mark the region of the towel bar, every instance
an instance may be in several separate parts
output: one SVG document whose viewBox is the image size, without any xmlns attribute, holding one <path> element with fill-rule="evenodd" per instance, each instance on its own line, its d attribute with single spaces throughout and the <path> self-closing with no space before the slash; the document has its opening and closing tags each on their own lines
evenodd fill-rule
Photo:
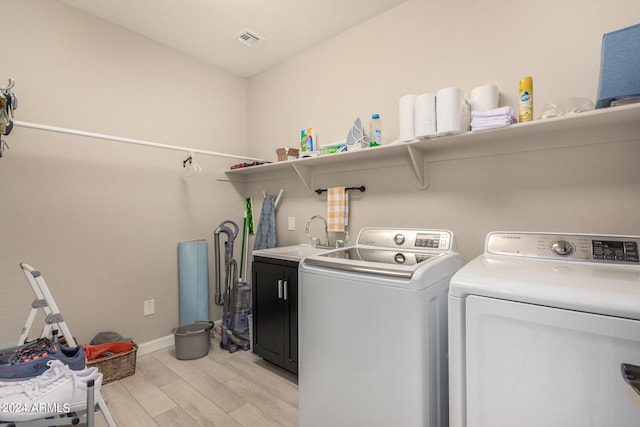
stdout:
<svg viewBox="0 0 640 427">
<path fill-rule="evenodd" d="M 358 191 L 363 192 L 367 189 L 366 188 L 365 186 L 360 186 L 358 187 L 347 187 L 344 189 L 348 191 L 353 190 L 360 190 Z M 317 189 L 314 191 L 318 194 L 320 194 L 327 191 L 327 189 Z"/>
</svg>

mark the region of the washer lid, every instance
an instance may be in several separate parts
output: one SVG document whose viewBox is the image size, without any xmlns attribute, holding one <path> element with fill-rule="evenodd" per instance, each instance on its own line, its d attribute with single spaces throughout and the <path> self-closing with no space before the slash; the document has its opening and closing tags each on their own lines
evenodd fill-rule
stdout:
<svg viewBox="0 0 640 427">
<path fill-rule="evenodd" d="M 304 260 L 305 264 L 346 271 L 374 274 L 404 278 L 410 278 L 421 263 L 427 262 L 446 254 L 444 253 L 435 253 L 404 251 L 397 251 L 385 249 L 378 249 L 363 247 L 352 247 L 308 257 Z"/>
<path fill-rule="evenodd" d="M 380 227 L 368 227 L 361 230 L 358 235 L 356 246 L 310 256 L 303 259 L 303 264 L 344 271 L 380 275 L 405 279 L 411 279 L 418 268 L 433 260 L 446 255 L 458 255 L 455 251 L 455 240 L 452 231 L 435 229 L 398 228 Z"/>
<path fill-rule="evenodd" d="M 465 298 L 470 295 L 477 295 L 540 305 L 640 320 L 640 266 L 577 262 L 571 262 L 529 258 L 509 257 L 486 254 L 476 258 L 460 269 L 451 279 L 449 293 L 451 297 Z"/>
<path fill-rule="evenodd" d="M 319 256 L 330 258 L 335 258 L 347 260 L 353 260 L 380 263 L 386 264 L 414 266 L 421 262 L 429 260 L 442 254 L 433 253 L 415 252 L 400 252 L 392 250 L 387 250 L 359 247 L 352 247 L 324 254 L 319 254 Z"/>
</svg>

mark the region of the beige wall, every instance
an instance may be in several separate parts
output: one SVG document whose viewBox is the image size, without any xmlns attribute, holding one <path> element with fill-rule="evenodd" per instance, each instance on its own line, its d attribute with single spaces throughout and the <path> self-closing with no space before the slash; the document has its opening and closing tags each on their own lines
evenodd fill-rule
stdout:
<svg viewBox="0 0 640 427">
<path fill-rule="evenodd" d="M 249 152 L 272 158 L 274 148 L 285 145 L 296 146 L 300 128 L 315 127 L 323 144 L 344 139 L 354 118 L 361 117 L 366 126 L 371 113 L 381 113 L 385 143 L 395 140 L 398 134 L 398 99 L 404 94 L 429 92 L 455 85 L 467 92 L 477 86 L 493 82 L 500 87 L 501 105 L 517 106 L 517 82 L 524 76 L 533 75 L 535 108 L 539 116 L 544 103 L 571 96 L 595 99 L 598 83 L 602 34 L 638 23 L 640 4 L 634 0 L 561 2 L 546 0 L 532 2 L 412 0 L 249 80 Z M 370 226 L 444 227 L 455 231 L 461 251 L 468 260 L 482 252 L 485 233 L 496 229 L 605 233 L 640 234 L 640 168 L 636 167 L 640 154 L 638 139 L 594 146 L 494 156 L 475 155 L 469 159 L 433 162 L 430 168 L 431 187 L 426 191 L 417 190 L 415 177 L 407 166 L 367 169 L 357 160 L 340 174 L 322 170 L 315 178 L 317 187 L 367 185 L 365 194 L 352 194 L 351 231 Z M 279 177 L 257 177 L 247 191 L 258 199 L 261 189 L 275 194 L 280 187 L 286 191 L 278 215 L 279 244 L 289 244 L 305 241 L 304 224 L 312 214 L 326 214 L 325 196 L 309 195 L 293 172 Z M 297 231 L 286 231 L 288 215 L 297 217 Z"/>
<path fill-rule="evenodd" d="M 274 158 L 273 149 L 279 146 L 296 144 L 300 129 L 314 126 L 323 145 L 345 138 L 353 120 L 359 116 L 366 126 L 372 113 L 381 114 L 385 142 L 391 142 L 398 137 L 398 100 L 403 94 L 432 92 L 451 86 L 458 86 L 467 93 L 476 86 L 492 83 L 500 87 L 501 105 L 517 106 L 518 81 L 527 74 L 533 76 L 535 110 L 539 115 L 544 103 L 571 96 L 595 99 L 598 85 L 602 33 L 639 23 L 640 4 L 633 0 L 615 0 L 606 4 L 595 0 L 584 1 L 572 0 L 561 2 L 546 0 L 525 3 L 500 0 L 477 1 L 467 0 L 409 0 L 403 4 L 356 27 L 254 78 L 249 80 L 249 149 L 258 156 Z"/>
<path fill-rule="evenodd" d="M 216 181 L 235 160 L 195 155 L 204 172 L 192 178 L 183 178 L 182 161 L 188 156 L 183 153 L 20 128 L 6 138 L 11 148 L 0 161 L 0 326 L 0 346 L 15 344 L 34 297 L 18 265 L 24 261 L 41 270 L 74 335 L 85 343 L 99 331 L 115 330 L 141 343 L 168 335 L 178 322 L 177 242 L 206 237 L 211 245 L 214 228 L 225 218 L 242 219 L 243 201 L 230 183 Z M 246 153 L 246 81 L 59 3 L 46 0 L 1 0 L 5 53 L 0 56 L 1 79 L 15 78 L 19 101 L 18 120 L 215 151 Z M 143 317 L 143 300 L 154 298 L 156 315 Z M 220 318 L 217 307 L 211 318 Z"/>
</svg>

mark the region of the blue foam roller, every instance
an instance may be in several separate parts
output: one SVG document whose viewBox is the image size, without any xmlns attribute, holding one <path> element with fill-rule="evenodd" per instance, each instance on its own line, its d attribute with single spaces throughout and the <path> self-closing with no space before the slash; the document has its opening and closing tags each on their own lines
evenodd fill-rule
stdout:
<svg viewBox="0 0 640 427">
<path fill-rule="evenodd" d="M 208 251 L 206 241 L 190 241 L 188 242 L 180 242 L 178 246 L 179 278 L 179 312 L 180 326 L 198 321 L 210 320 L 209 303 Z"/>
</svg>

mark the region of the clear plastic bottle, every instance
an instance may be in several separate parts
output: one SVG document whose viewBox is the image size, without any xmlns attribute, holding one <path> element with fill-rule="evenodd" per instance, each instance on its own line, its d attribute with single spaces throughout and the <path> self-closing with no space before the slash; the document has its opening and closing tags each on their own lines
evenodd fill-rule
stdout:
<svg viewBox="0 0 640 427">
<path fill-rule="evenodd" d="M 369 146 L 373 147 L 382 145 L 382 125 L 380 115 L 376 113 L 372 115 L 370 123 L 369 136 Z"/>
</svg>

